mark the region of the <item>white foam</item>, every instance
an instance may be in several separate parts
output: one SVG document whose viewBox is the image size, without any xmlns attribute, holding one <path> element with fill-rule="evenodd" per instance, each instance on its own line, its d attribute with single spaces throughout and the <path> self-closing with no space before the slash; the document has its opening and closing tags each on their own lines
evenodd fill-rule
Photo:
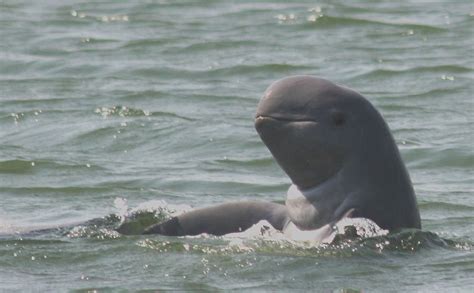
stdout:
<svg viewBox="0 0 474 293">
<path fill-rule="evenodd" d="M 294 245 L 300 245 L 314 247 L 324 244 L 328 244 L 332 243 L 337 235 L 345 233 L 345 228 L 351 226 L 355 228 L 358 237 L 362 238 L 366 238 L 387 235 L 389 231 L 380 228 L 375 222 L 365 218 L 344 218 L 331 227 L 327 225 L 315 230 L 301 230 L 291 223 L 287 226 L 283 232 L 275 229 L 269 222 L 264 220 L 260 221 L 245 231 L 227 234 L 222 238 L 230 241 L 230 245 L 242 246 L 244 240 L 258 240 L 284 242 L 288 242 Z"/>
<path fill-rule="evenodd" d="M 117 210 L 116 215 L 121 218 L 121 223 L 123 223 L 127 217 L 134 214 L 138 212 L 156 212 L 154 211 L 164 212 L 170 216 L 173 217 L 188 211 L 192 209 L 191 206 L 182 204 L 180 205 L 173 204 L 169 204 L 163 200 L 153 200 L 144 202 L 133 208 L 129 208 L 126 198 L 117 197 L 114 201 L 114 205 Z"/>
</svg>

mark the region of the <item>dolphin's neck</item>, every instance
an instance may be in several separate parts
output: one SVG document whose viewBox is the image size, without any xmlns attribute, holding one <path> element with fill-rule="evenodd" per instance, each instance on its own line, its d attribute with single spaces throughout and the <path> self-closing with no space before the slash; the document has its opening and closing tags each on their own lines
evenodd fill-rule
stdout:
<svg viewBox="0 0 474 293">
<path fill-rule="evenodd" d="M 291 185 L 287 194 L 286 205 L 290 219 L 295 225 L 304 230 L 315 229 L 327 224 L 330 222 L 335 220 L 334 217 L 336 211 L 344 200 L 345 196 L 340 187 L 338 180 L 338 173 L 329 179 L 317 186 L 309 189 L 302 189 L 295 185 Z"/>
<path fill-rule="evenodd" d="M 305 197 L 304 198 L 311 202 L 316 202 L 321 200 L 322 198 L 327 196 L 326 194 L 334 189 L 337 179 L 336 175 L 318 185 L 309 189 L 305 189 L 301 188 L 294 184 L 291 185 L 287 193 L 287 200 L 291 200 Z"/>
<path fill-rule="evenodd" d="M 358 186 L 358 190 L 355 194 L 355 202 L 359 203 L 357 207 L 358 216 L 371 219 L 384 229 L 392 230 L 405 227 L 416 228 L 421 228 L 420 219 L 413 187 L 409 175 L 403 162 L 393 137 L 383 119 L 373 132 L 378 132 L 384 135 L 384 139 L 375 140 L 356 156 L 347 161 L 344 167 L 345 176 L 344 189 L 348 192 L 353 190 L 354 186 Z"/>
</svg>

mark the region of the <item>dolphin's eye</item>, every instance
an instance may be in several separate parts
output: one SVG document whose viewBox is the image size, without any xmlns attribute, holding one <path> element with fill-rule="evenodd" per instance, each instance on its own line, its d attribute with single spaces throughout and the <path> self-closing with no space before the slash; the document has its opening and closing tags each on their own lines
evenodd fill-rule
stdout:
<svg viewBox="0 0 474 293">
<path fill-rule="evenodd" d="M 341 126 L 345 124 L 346 119 L 345 114 L 339 111 L 333 111 L 331 114 L 331 118 L 334 125 L 337 126 Z"/>
</svg>

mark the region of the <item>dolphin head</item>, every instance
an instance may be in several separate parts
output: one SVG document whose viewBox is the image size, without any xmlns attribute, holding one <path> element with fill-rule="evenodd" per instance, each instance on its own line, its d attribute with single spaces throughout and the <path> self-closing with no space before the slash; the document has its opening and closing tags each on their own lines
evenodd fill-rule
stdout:
<svg viewBox="0 0 474 293">
<path fill-rule="evenodd" d="M 256 130 L 282 169 L 287 173 L 294 185 L 288 194 L 287 205 L 290 217 L 297 226 L 304 229 L 314 229 L 338 220 L 349 213 L 371 219 L 383 228 L 419 226 L 419 216 L 410 180 L 388 127 L 378 111 L 359 93 L 321 78 L 309 76 L 292 76 L 273 82 L 265 92 L 257 108 L 255 123 Z M 406 200 L 410 206 L 407 213 L 415 214 L 408 220 L 390 218 L 390 205 L 405 209 Z M 414 203 L 416 212 L 412 212 Z"/>
<path fill-rule="evenodd" d="M 291 179 L 293 183 L 301 189 L 310 189 L 320 184 L 336 174 L 343 166 L 351 152 L 353 144 L 357 144 L 357 135 L 362 129 L 358 126 L 365 121 L 358 121 L 361 115 L 353 115 L 353 112 L 359 112 L 369 106 L 366 100 L 356 92 L 336 85 L 324 79 L 308 76 L 295 76 L 276 81 L 267 89 L 257 108 L 255 124 L 256 130 L 279 164 Z M 364 120 L 368 117 L 364 115 Z"/>
</svg>

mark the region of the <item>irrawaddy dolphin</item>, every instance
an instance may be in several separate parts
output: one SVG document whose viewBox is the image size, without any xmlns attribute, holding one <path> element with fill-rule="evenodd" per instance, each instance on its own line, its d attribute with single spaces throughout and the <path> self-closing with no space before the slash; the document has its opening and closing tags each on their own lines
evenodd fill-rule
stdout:
<svg viewBox="0 0 474 293">
<path fill-rule="evenodd" d="M 355 91 L 321 78 L 309 76 L 292 76 L 274 82 L 266 91 L 258 106 L 255 119 L 256 130 L 280 166 L 292 181 L 284 204 L 260 201 L 248 201 L 232 202 L 205 208 L 196 209 L 174 217 L 167 221 L 148 227 L 144 233 L 176 236 L 206 234 L 220 235 L 243 231 L 262 220 L 268 221 L 275 229 L 283 231 L 292 227 L 301 230 L 313 230 L 330 227 L 345 217 L 370 219 L 382 228 L 391 231 L 403 228 L 421 228 L 419 213 L 412 184 L 389 128 L 379 113 L 369 101 Z"/>
</svg>

